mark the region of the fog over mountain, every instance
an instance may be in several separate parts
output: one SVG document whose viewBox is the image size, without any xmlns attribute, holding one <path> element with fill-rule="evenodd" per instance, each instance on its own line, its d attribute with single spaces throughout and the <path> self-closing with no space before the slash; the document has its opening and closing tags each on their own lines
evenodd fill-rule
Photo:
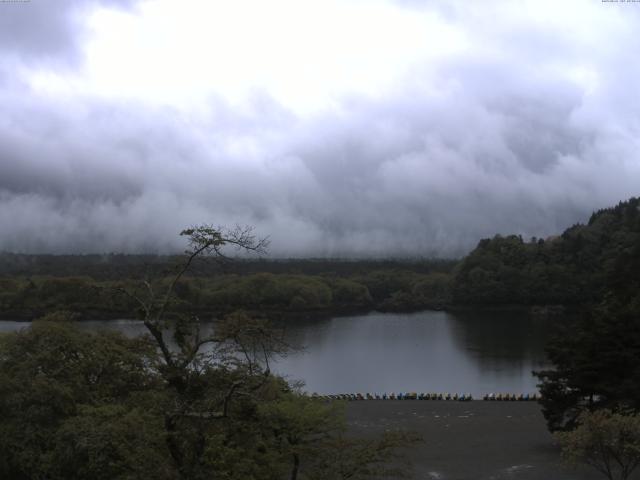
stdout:
<svg viewBox="0 0 640 480">
<path fill-rule="evenodd" d="M 479 239 L 497 233 L 544 237 L 586 220 L 591 211 L 640 193 L 640 35 L 640 4 L 592 1 L 468 2 L 354 0 L 205 2 L 73 0 L 0 3 L 0 252 L 169 252 L 182 248 L 177 232 L 195 223 L 253 224 L 259 234 L 271 236 L 271 256 L 452 256 L 466 253 Z"/>
</svg>

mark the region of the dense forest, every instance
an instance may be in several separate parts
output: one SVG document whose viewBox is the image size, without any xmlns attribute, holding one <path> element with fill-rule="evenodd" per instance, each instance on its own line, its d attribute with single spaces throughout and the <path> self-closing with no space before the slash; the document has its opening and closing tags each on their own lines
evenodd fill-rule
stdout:
<svg viewBox="0 0 640 480">
<path fill-rule="evenodd" d="M 520 236 L 512 235 L 482 239 L 471 253 L 459 261 L 431 259 L 374 261 L 316 260 L 258 260 L 210 261 L 200 258 L 178 285 L 175 306 L 220 316 L 240 308 L 269 315 L 350 313 L 375 309 L 382 311 L 408 311 L 429 308 L 438 309 L 502 305 L 545 306 L 553 305 L 574 306 L 601 299 L 610 288 L 630 289 L 640 265 L 640 222 L 639 199 L 632 198 L 614 207 L 596 211 L 586 224 L 576 224 L 557 237 L 525 240 Z M 114 318 L 123 316 L 136 308 L 130 298 L 119 294 L 116 287 L 124 282 L 130 288 L 139 288 L 141 278 L 159 286 L 180 262 L 180 257 L 117 254 L 64 256 L 42 255 L 21 255 L 5 253 L 0 256 L 0 311 L 4 319 L 32 319 L 54 310 L 62 309 L 74 312 L 80 318 Z"/>
<path fill-rule="evenodd" d="M 535 242 L 525 245 L 512 239 L 513 250 L 507 247 L 498 255 L 489 253 L 488 258 L 500 257 L 491 270 L 498 288 L 509 289 L 509 282 L 500 278 L 500 272 L 510 271 L 518 262 L 525 267 L 519 275 L 511 276 L 511 294 L 523 302 L 550 299 L 568 304 L 577 304 L 576 314 L 557 322 L 557 331 L 548 342 L 546 350 L 548 360 L 553 368 L 535 373 L 540 381 L 543 411 L 550 429 L 571 431 L 582 424 L 589 425 L 589 417 L 584 417 L 585 412 L 617 412 L 626 415 L 640 410 L 640 200 L 633 198 L 614 207 L 594 212 L 587 225 L 576 225 L 565 231 L 561 237 L 550 242 Z M 615 427 L 622 446 L 628 444 L 627 434 Z M 482 259 L 483 253 L 480 248 L 465 261 L 470 262 L 474 255 Z M 569 444 L 580 439 L 585 432 L 580 430 Z M 492 250 L 504 240 L 494 241 Z M 524 251 L 529 254 L 524 262 L 521 257 Z M 633 435 L 638 439 L 640 432 L 634 429 Z M 534 292 L 530 297 L 522 296 L 528 291 Z M 493 242 L 489 242 L 482 248 L 487 249 Z"/>
<path fill-rule="evenodd" d="M 525 241 L 519 236 L 496 236 L 492 239 L 481 240 L 475 250 L 462 260 L 455 270 L 452 297 L 453 303 L 479 305 L 513 303 L 524 305 L 547 305 L 551 304 L 576 305 L 602 298 L 608 289 L 625 289 L 635 282 L 640 261 L 640 200 L 635 197 L 614 207 L 600 210 L 592 214 L 587 224 L 577 224 L 567 229 L 559 236 L 546 239 L 532 239 Z"/>
<path fill-rule="evenodd" d="M 450 273 L 456 262 L 439 260 L 407 262 L 393 261 L 332 261 L 312 260 L 215 262 L 199 259 L 177 288 L 174 308 L 221 315 L 240 308 L 273 316 L 292 313 L 329 314 L 372 310 L 407 310 L 425 308 L 441 308 L 449 302 Z M 0 258 L 0 311 L 5 319 L 31 319 L 53 310 L 63 309 L 75 312 L 79 318 L 121 318 L 136 308 L 131 299 L 120 294 L 117 288 L 124 284 L 133 289 L 140 288 L 142 278 L 159 287 L 180 263 L 179 257 L 131 256 L 127 255 L 89 256 L 33 256 L 6 254 Z"/>
</svg>

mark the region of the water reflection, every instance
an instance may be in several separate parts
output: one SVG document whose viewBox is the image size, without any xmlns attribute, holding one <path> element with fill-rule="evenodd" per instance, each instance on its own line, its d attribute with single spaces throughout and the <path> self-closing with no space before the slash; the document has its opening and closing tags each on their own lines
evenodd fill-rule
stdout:
<svg viewBox="0 0 640 480">
<path fill-rule="evenodd" d="M 503 370 L 505 362 L 513 364 L 531 361 L 538 367 L 544 366 L 544 347 L 553 327 L 552 321 L 547 318 L 529 316 L 525 311 L 512 310 L 514 311 L 482 312 L 463 312 L 449 315 L 453 335 L 460 349 L 464 350 L 474 357 L 476 361 L 482 364 L 483 369 L 490 369 Z"/>
<path fill-rule="evenodd" d="M 530 371 L 542 367 L 544 359 L 544 345 L 551 326 L 549 321 L 531 318 L 524 314 L 516 312 L 484 313 L 472 312 L 455 314 L 429 311 L 411 314 L 384 314 L 380 313 L 318 320 L 299 320 L 285 325 L 288 341 L 305 349 L 278 360 L 272 368 L 292 380 L 304 380 L 308 391 L 321 393 L 415 391 L 472 393 L 475 397 L 490 392 L 534 392 L 536 381 Z M 103 328 L 117 329 L 128 335 L 147 333 L 140 322 L 126 320 L 106 322 L 96 321 L 82 323 L 80 327 L 92 330 Z M 22 325 L 14 322 L 0 322 L 0 331 L 14 330 Z"/>
<path fill-rule="evenodd" d="M 278 362 L 276 369 L 294 379 L 305 379 L 308 390 L 326 393 L 359 391 L 366 392 L 417 391 L 468 392 L 477 396 L 483 393 L 502 391 L 513 392 L 535 392 L 536 379 L 531 375 L 531 370 L 541 368 L 544 360 L 544 344 L 550 328 L 549 321 L 537 320 L 518 312 L 451 314 L 443 312 L 421 312 L 413 314 L 386 314 L 374 313 L 363 316 L 343 317 L 320 321 L 308 321 L 289 327 L 288 336 L 297 343 L 306 345 L 306 353 L 293 355 Z"/>
</svg>

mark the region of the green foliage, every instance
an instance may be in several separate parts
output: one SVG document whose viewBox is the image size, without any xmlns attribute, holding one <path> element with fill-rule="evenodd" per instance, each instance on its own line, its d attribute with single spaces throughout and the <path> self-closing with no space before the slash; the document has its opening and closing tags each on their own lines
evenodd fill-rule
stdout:
<svg viewBox="0 0 640 480">
<path fill-rule="evenodd" d="M 601 286 L 592 292 L 592 298 L 575 318 L 565 324 L 560 325 L 556 334 L 548 343 L 547 355 L 554 368 L 536 373 L 541 382 L 543 412 L 550 430 L 570 430 L 576 427 L 582 410 L 615 409 L 640 410 L 640 278 L 637 268 L 640 264 L 640 225 L 639 200 L 632 199 L 612 209 L 603 210 L 593 215 L 587 226 L 574 226 L 562 235 L 566 239 L 560 246 L 584 272 L 587 281 Z"/>
<path fill-rule="evenodd" d="M 236 277 L 214 287 L 210 293 L 205 293 L 208 304 L 218 307 L 256 309 L 263 308 L 285 310 L 312 310 L 326 308 L 332 305 L 332 291 L 321 279 L 312 277 L 268 274 L 254 274 L 247 277 Z"/>
<path fill-rule="evenodd" d="M 382 311 L 408 311 L 429 308 L 442 308 L 451 302 L 451 278 L 450 274 L 440 272 L 420 273 L 403 270 L 377 270 L 352 277 L 354 281 L 366 286 L 376 308 Z"/>
<path fill-rule="evenodd" d="M 577 419 L 583 409 L 622 408 L 640 409 L 640 309 L 622 308 L 606 305 L 592 312 L 588 312 L 561 326 L 547 346 L 547 355 L 554 368 L 535 373 L 541 381 L 540 388 L 544 415 L 551 430 L 571 429 L 575 427 Z"/>
<path fill-rule="evenodd" d="M 354 280 L 366 286 L 373 298 L 378 301 L 388 298 L 395 292 L 409 292 L 418 277 L 417 273 L 398 270 L 377 270 L 362 275 L 356 276 Z"/>
<path fill-rule="evenodd" d="M 161 416 L 139 408 L 115 404 L 107 404 L 98 406 L 81 406 L 76 415 L 67 419 L 53 435 L 53 450 L 48 453 L 49 463 L 47 467 L 54 478 L 98 480 L 155 478 L 153 479 L 168 479 L 175 478 L 172 467 L 167 460 L 168 454 L 166 450 L 164 425 Z"/>
<path fill-rule="evenodd" d="M 268 402 L 261 406 L 259 413 L 264 422 L 264 426 L 273 433 L 277 453 L 283 463 L 291 465 L 291 478 L 297 478 L 300 473 L 313 474 L 317 456 L 324 450 L 328 448 L 328 442 L 343 432 L 345 426 L 342 420 L 344 414 L 339 403 L 330 404 L 306 397 L 290 393 L 277 401 Z"/>
<path fill-rule="evenodd" d="M 86 333 L 67 321 L 38 321 L 29 328 L 0 337 L 0 478 L 23 479 L 177 479 L 224 478 L 229 480 L 290 478 L 294 468 L 299 478 L 344 478 L 335 471 L 323 477 L 329 463 L 335 470 L 338 458 L 352 474 L 379 470 L 398 448 L 410 443 L 402 441 L 346 439 L 343 409 L 340 403 L 328 403 L 296 393 L 284 381 L 265 372 L 250 353 L 268 340 L 267 324 L 239 314 L 229 318 L 217 333 L 220 347 L 214 357 L 196 356 L 190 366 L 171 371 L 148 338 L 130 339 L 113 332 Z"/>
<path fill-rule="evenodd" d="M 452 285 L 452 279 L 451 275 L 443 273 L 432 273 L 417 281 L 412 287 L 412 297 L 421 299 L 426 304 L 438 306 L 445 306 L 450 304 L 452 299 L 451 293 Z"/>
<path fill-rule="evenodd" d="M 29 478 L 91 478 L 54 474 L 51 469 L 62 462 L 55 451 L 59 444 L 57 436 L 86 407 L 98 407 L 105 404 L 125 404 L 133 397 L 155 385 L 158 380 L 153 378 L 151 368 L 154 350 L 147 341 L 141 339 L 131 340 L 111 331 L 90 334 L 77 330 L 69 322 L 34 322 L 30 328 L 0 337 L 0 477 L 16 479 Z"/>
<path fill-rule="evenodd" d="M 325 281 L 331 290 L 332 294 L 333 304 L 338 307 L 368 307 L 373 304 L 373 300 L 367 286 L 350 279 L 331 277 L 326 277 Z"/>
<path fill-rule="evenodd" d="M 0 310 L 11 310 L 14 306 L 14 304 L 19 303 L 19 299 L 27 288 L 27 283 L 20 279 L 16 278 L 0 278 Z"/>
<path fill-rule="evenodd" d="M 543 305 L 553 304 L 576 305 L 602 298 L 610 288 L 629 288 L 629 284 L 635 282 L 640 261 L 640 200 L 635 197 L 614 207 L 593 213 L 587 225 L 576 225 L 566 230 L 560 237 L 528 242 L 517 236 L 498 236 L 480 241 L 476 249 L 463 259 L 456 268 L 453 289 L 453 302 L 457 304 L 492 305 L 499 304 Z"/>
<path fill-rule="evenodd" d="M 574 304 L 580 297 L 580 293 L 583 286 L 579 284 L 580 278 L 575 276 L 570 265 L 564 265 L 554 253 L 557 247 L 556 241 L 546 242 L 526 243 L 518 236 L 497 236 L 492 239 L 482 240 L 476 249 L 465 258 L 457 268 L 453 288 L 453 302 L 460 304 L 490 305 L 501 304 Z"/>
<path fill-rule="evenodd" d="M 42 322 L 71 322 L 80 320 L 80 315 L 75 312 L 67 310 L 57 310 L 40 317 L 38 320 Z"/>
<path fill-rule="evenodd" d="M 559 432 L 554 435 L 561 447 L 564 460 L 571 464 L 584 463 L 591 466 L 611 480 L 617 479 L 624 480 L 628 479 L 640 462 L 640 415 L 615 413 L 609 410 L 601 410 L 593 412 L 584 412 L 579 416 L 577 429 L 569 432 Z"/>
<path fill-rule="evenodd" d="M 137 255 L 125 254 L 89 255 L 36 255 L 0 253 L 0 277 L 69 276 L 87 276 L 98 281 L 121 281 L 127 279 L 138 278 L 142 272 L 149 278 L 161 277 L 172 271 L 184 261 L 182 256 Z M 235 258 L 231 261 L 213 261 L 209 258 L 199 257 L 194 260 L 190 275 L 197 277 L 210 278 L 226 275 L 237 275 L 246 276 L 258 273 L 264 273 L 315 276 L 329 275 L 344 278 L 379 270 L 400 270 L 418 273 L 430 273 L 434 272 L 449 273 L 458 261 L 444 259 L 378 260 L 310 259 Z"/>
<path fill-rule="evenodd" d="M 183 276 L 175 285 L 170 307 L 173 312 L 206 312 L 212 316 L 221 315 L 240 309 L 274 315 L 290 312 L 325 312 L 330 313 L 349 312 L 374 308 L 402 311 L 444 306 L 451 300 L 451 277 L 443 272 L 426 274 L 401 271 L 377 271 L 348 278 L 331 275 L 318 276 L 260 273 L 242 276 L 236 275 L 223 275 L 213 278 Z M 9 317 L 36 317 L 55 311 L 71 311 L 79 318 L 123 317 L 139 307 L 133 299 L 117 292 L 123 288 L 137 296 L 145 295 L 147 286 L 130 280 L 121 282 L 97 281 L 87 277 L 34 277 L 28 280 L 13 278 L 2 279 L 7 288 L 0 293 L 3 314 Z M 156 291 L 166 291 L 171 280 L 167 278 L 150 278 L 147 283 Z"/>
</svg>

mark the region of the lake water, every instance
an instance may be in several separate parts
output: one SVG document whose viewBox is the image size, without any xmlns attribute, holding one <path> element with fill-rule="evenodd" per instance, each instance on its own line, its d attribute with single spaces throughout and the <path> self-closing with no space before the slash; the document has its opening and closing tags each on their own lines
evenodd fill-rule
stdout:
<svg viewBox="0 0 640 480">
<path fill-rule="evenodd" d="M 476 313 L 453 313 L 426 311 L 412 314 L 373 313 L 362 315 L 290 322 L 283 325 L 289 342 L 306 348 L 276 361 L 272 369 L 292 380 L 304 380 L 308 391 L 326 394 L 358 392 L 384 393 L 413 391 L 420 392 L 471 393 L 476 397 L 489 392 L 531 393 L 536 391 L 536 378 L 531 375 L 531 371 L 544 367 L 544 346 L 552 326 L 550 320 L 530 317 L 522 312 Z M 130 335 L 145 333 L 144 325 L 137 321 L 120 320 L 82 322 L 82 329 L 113 328 Z M 16 322 L 0 322 L 0 331 L 11 331 L 26 325 Z"/>
</svg>

